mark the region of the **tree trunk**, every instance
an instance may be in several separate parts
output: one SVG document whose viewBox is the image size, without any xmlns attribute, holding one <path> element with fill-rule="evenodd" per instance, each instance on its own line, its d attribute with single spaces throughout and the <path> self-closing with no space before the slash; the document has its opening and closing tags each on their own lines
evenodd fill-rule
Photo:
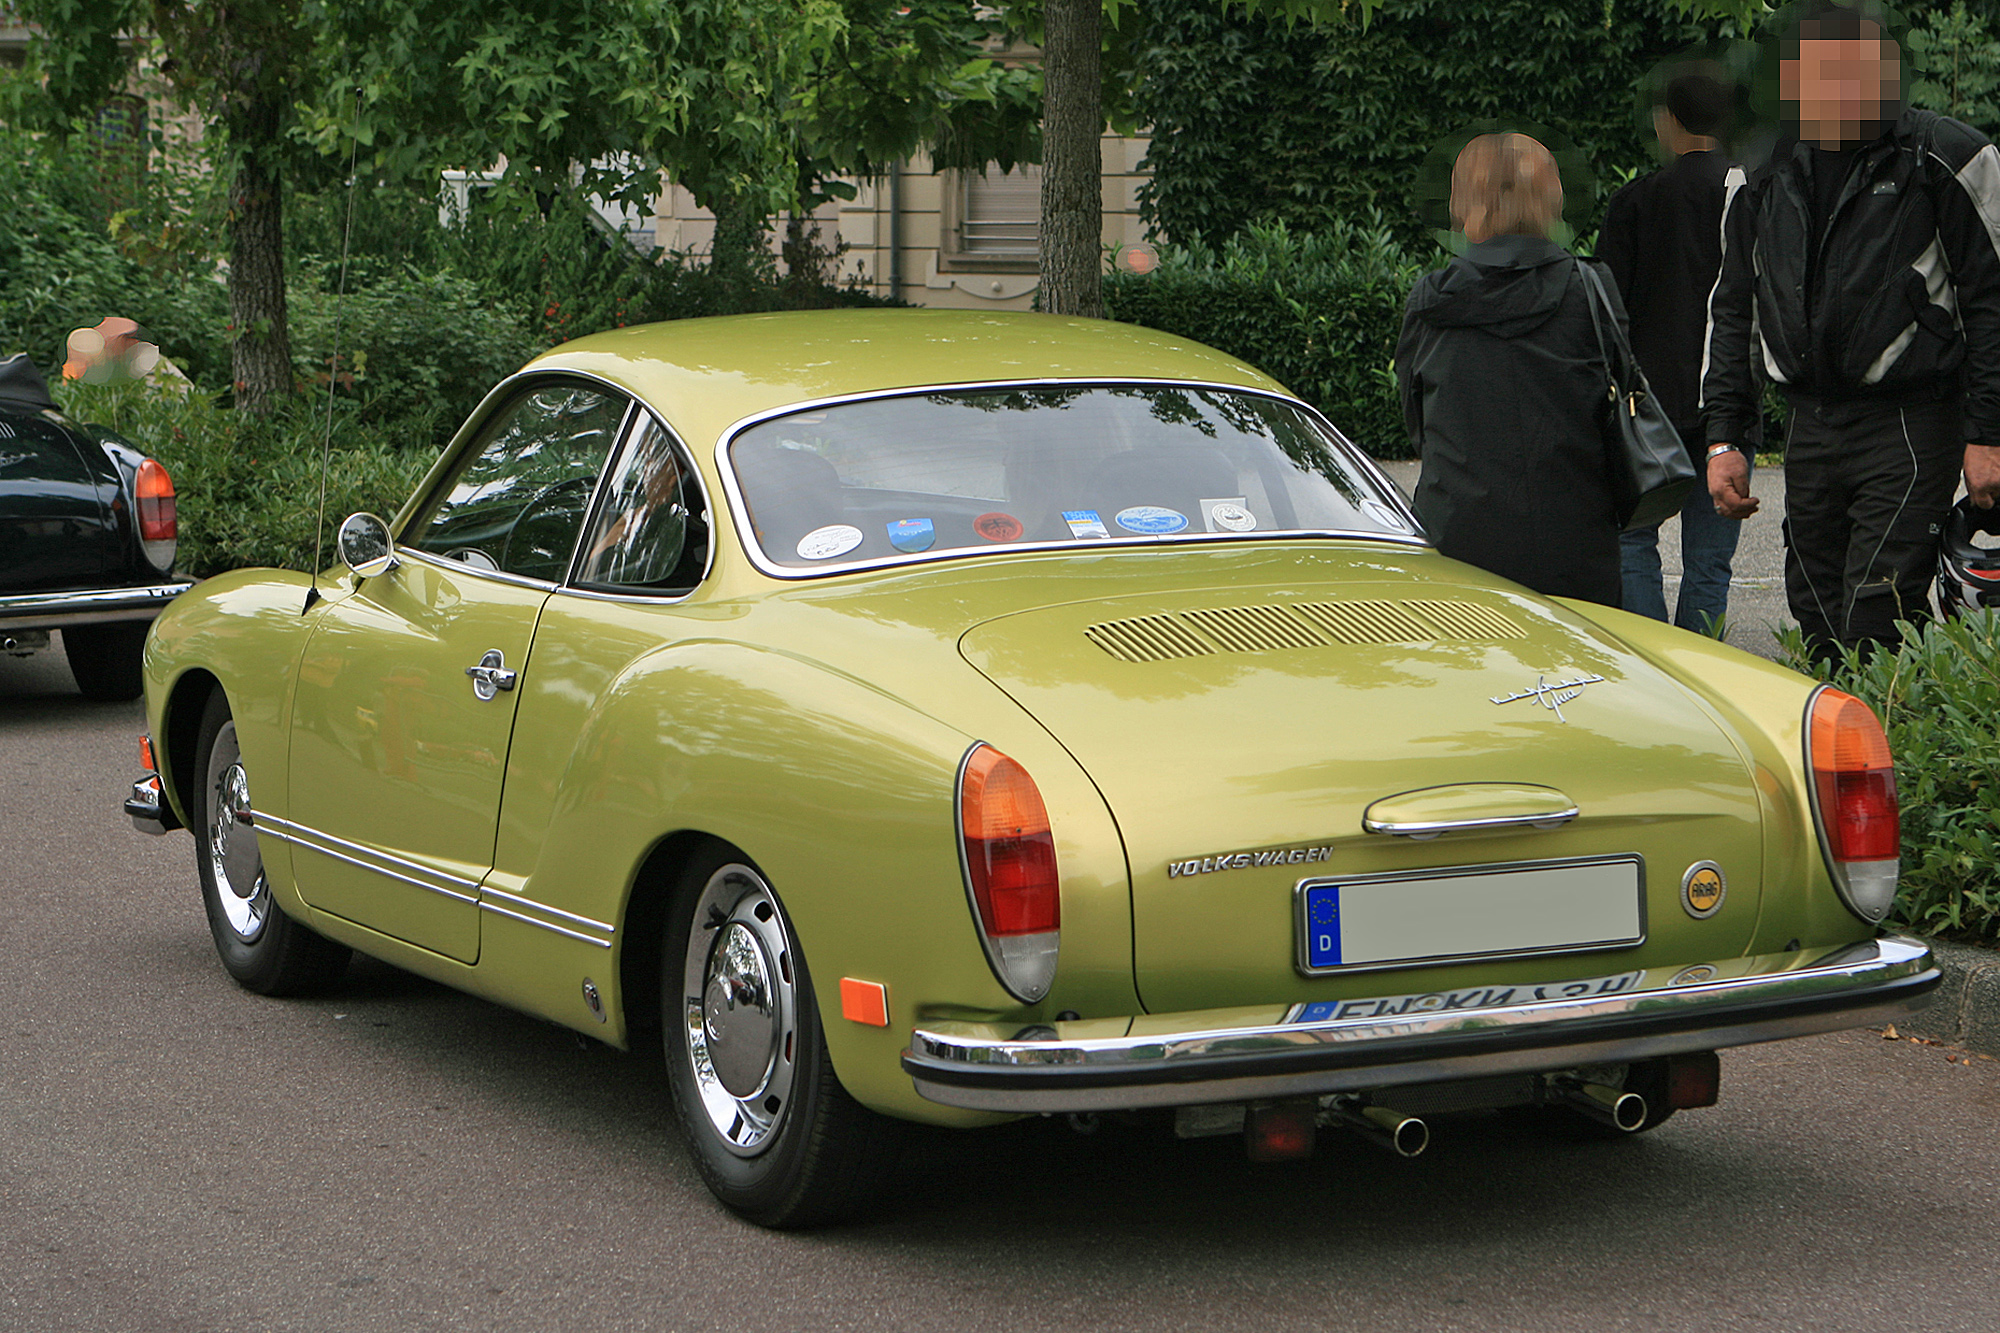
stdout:
<svg viewBox="0 0 2000 1333">
<path fill-rule="evenodd" d="M 710 258 L 711 275 L 716 279 L 718 308 L 714 313 L 739 313 L 752 309 L 751 295 L 762 250 L 766 243 L 768 219 L 759 208 L 741 193 L 717 197 L 711 206 L 715 221 Z"/>
<path fill-rule="evenodd" d="M 1045 9 L 1043 165 L 1039 300 L 1042 309 L 1055 314 L 1095 317 L 1103 316 L 1100 248 L 1102 228 L 1100 131 L 1102 127 L 1099 0 L 1049 0 Z"/>
<path fill-rule="evenodd" d="M 785 306 L 789 309 L 817 308 L 826 304 L 825 291 L 828 282 L 829 256 L 819 243 L 817 225 L 809 202 L 820 197 L 821 182 L 809 157 L 800 152 L 795 157 L 795 202 L 788 215 L 781 255 L 787 268 L 783 283 Z"/>
<path fill-rule="evenodd" d="M 261 415 L 270 412 L 295 386 L 288 332 L 284 268 L 282 187 L 280 179 L 260 162 L 253 151 L 246 151 L 237 169 L 232 193 L 229 289 L 232 330 L 232 367 L 235 404 L 240 411 Z"/>
</svg>

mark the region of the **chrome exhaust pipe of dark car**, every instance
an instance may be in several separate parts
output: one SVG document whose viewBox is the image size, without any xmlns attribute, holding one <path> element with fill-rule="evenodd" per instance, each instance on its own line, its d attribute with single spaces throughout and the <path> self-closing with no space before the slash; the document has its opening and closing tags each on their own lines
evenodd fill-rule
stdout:
<svg viewBox="0 0 2000 1333">
<path fill-rule="evenodd" d="M 1369 1142 L 1405 1158 L 1416 1158 L 1428 1148 L 1430 1136 L 1426 1123 L 1421 1119 L 1387 1107 L 1336 1101 L 1330 1109 L 1333 1120 Z"/>
<path fill-rule="evenodd" d="M 1627 1133 L 1635 1132 L 1644 1126 L 1649 1108 L 1644 1097 L 1636 1093 L 1604 1085 L 1579 1082 L 1557 1082 L 1553 1089 L 1563 1104 L 1601 1123 Z"/>
</svg>

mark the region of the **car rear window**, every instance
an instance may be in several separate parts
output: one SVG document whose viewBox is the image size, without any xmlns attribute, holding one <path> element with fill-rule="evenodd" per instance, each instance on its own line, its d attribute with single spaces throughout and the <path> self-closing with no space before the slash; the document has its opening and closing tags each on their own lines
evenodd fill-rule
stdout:
<svg viewBox="0 0 2000 1333">
<path fill-rule="evenodd" d="M 1252 539 L 1305 533 L 1411 538 L 1415 532 L 1402 507 L 1353 460 L 1350 447 L 1310 414 L 1281 399 L 1218 388 L 1175 385 L 1081 385 L 937 391 L 832 404 L 765 420 L 736 434 L 726 452 L 759 550 L 775 565 L 802 571 L 1019 547 Z"/>
</svg>

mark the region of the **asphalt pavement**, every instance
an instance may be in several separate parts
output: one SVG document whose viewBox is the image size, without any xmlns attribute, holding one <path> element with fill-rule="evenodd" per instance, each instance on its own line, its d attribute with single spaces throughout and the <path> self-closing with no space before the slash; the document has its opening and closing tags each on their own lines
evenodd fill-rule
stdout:
<svg viewBox="0 0 2000 1333">
<path fill-rule="evenodd" d="M 74 695 L 59 655 L 0 662 L 0 1329 L 13 1333 L 667 1330 L 1478 1330 L 1990 1330 L 1999 1326 L 2000 1062 L 1867 1030 L 1724 1053 L 1722 1102 L 1621 1142 L 1568 1141 L 1504 1116 L 1438 1123 L 1432 1151 L 1410 1162 L 1333 1133 L 1310 1162 L 1254 1167 L 1231 1138 L 1179 1142 L 1108 1124 L 1089 1137 L 1042 1118 L 980 1133 L 920 1133 L 876 1214 L 846 1228 L 796 1236 L 742 1225 L 709 1200 L 677 1136 L 660 1067 L 375 963 L 357 964 L 338 994 L 303 1002 L 266 1000 L 234 987 L 216 961 L 200 910 L 190 838 L 133 833 L 118 806 L 137 766 L 138 705 L 92 705 Z"/>
</svg>

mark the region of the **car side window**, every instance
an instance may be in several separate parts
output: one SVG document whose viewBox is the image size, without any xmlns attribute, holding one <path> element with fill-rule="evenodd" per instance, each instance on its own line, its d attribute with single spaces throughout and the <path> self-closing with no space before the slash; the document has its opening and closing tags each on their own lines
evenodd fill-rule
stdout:
<svg viewBox="0 0 2000 1333">
<path fill-rule="evenodd" d="M 628 447 L 613 474 L 602 510 L 585 546 L 580 583 L 604 589 L 685 592 L 697 585 L 708 561 L 708 520 L 693 467 L 671 434 L 649 415 L 642 415 Z"/>
<path fill-rule="evenodd" d="M 593 487 L 610 454 L 628 405 L 623 396 L 600 388 L 559 381 L 531 389 L 499 411 L 485 426 L 460 469 L 407 546 L 481 569 L 554 582 L 564 577 L 587 513 Z"/>
</svg>

